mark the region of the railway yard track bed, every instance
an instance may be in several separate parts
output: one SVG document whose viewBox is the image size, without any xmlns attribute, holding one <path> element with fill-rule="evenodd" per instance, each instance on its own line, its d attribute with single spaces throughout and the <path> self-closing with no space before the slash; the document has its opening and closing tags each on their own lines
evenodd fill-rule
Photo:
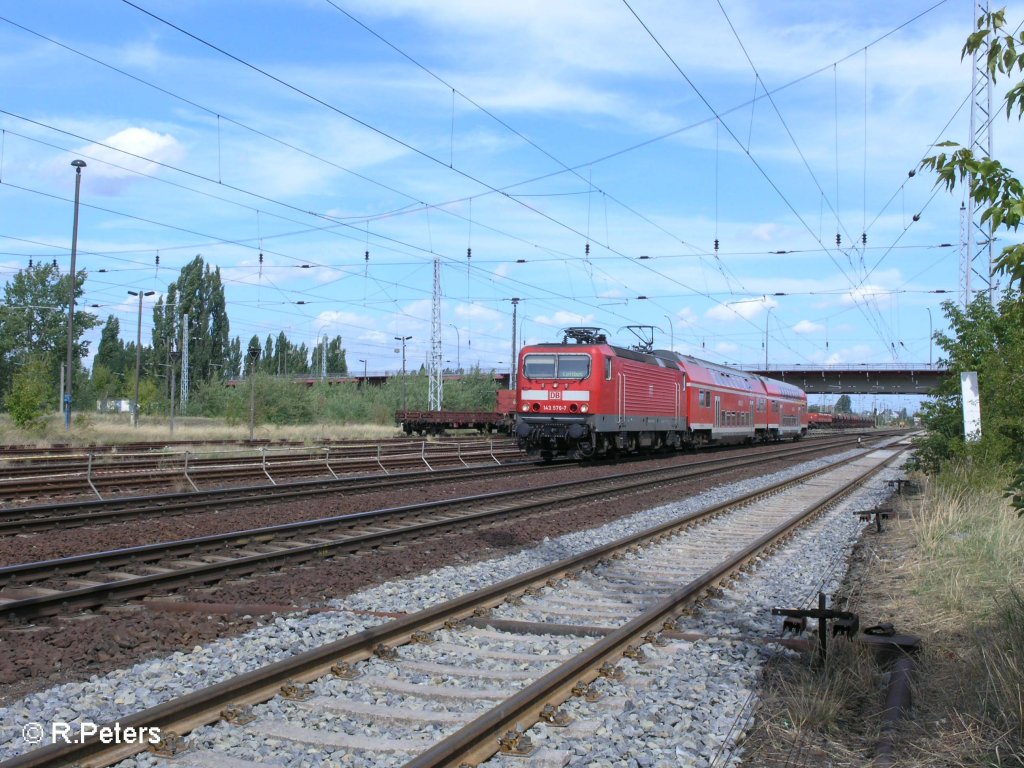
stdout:
<svg viewBox="0 0 1024 768">
<path fill-rule="evenodd" d="M 883 480 L 899 471 L 881 468 L 897 450 L 853 451 L 826 479 L 810 480 L 750 505 L 731 510 L 679 533 L 667 527 L 769 480 L 759 478 L 644 512 L 592 531 L 572 533 L 502 559 L 450 568 L 401 583 L 388 583 L 333 603 L 334 612 L 276 620 L 255 632 L 165 660 L 152 660 L 130 672 L 32 695 L 3 713 L 6 720 L 57 718 L 62 709 L 98 722 L 119 717 L 123 723 L 158 722 L 165 727 L 217 721 L 226 702 L 200 690 L 219 681 L 220 697 L 242 705 L 256 703 L 253 722 L 240 727 L 225 720 L 192 732 L 190 750 L 176 759 L 174 765 L 229 766 L 260 762 L 363 765 L 436 765 L 455 755 L 474 764 L 497 748 L 498 733 L 510 749 L 526 749 L 527 738 L 541 749 L 528 765 L 618 760 L 629 754 L 646 754 L 651 766 L 700 765 L 718 753 L 731 765 L 765 653 L 775 652 L 761 640 L 778 626 L 768 615 L 771 605 L 797 604 L 842 577 L 842 559 L 861 527 L 845 507 L 834 508 L 791 537 L 782 549 L 722 593 L 706 591 L 785 532 L 798 508 L 821 501 L 870 463 L 883 472 L 855 503 L 884 497 Z M 506 733 L 518 722 L 534 723 L 543 700 L 566 700 L 562 712 L 573 720 L 564 728 L 550 721 L 521 736 Z M 589 552 L 594 546 L 628 535 L 637 539 L 620 560 Z M 500 581 L 533 571 L 510 598 Z M 637 642 L 636 633 L 660 628 L 671 618 L 673 631 Z M 11 761 L 11 765 L 48 765 L 41 752 Z M 166 719 L 153 720 L 154 713 L 124 714 L 159 704 Z M 164 765 L 160 758 L 140 754 L 134 765 Z M 10 739 L 0 745 L 0 757 L 20 752 Z M 384 624 L 370 614 L 410 614 Z M 700 595 L 704 603 L 694 612 L 683 611 Z M 619 663 L 600 672 L 607 654 Z M 706 571 L 713 563 L 726 563 L 721 573 Z M 280 685 L 294 679 L 297 683 L 279 696 Z M 494 764 L 524 765 L 499 756 Z M 254 670 L 274 663 L 271 675 Z M 191 690 L 192 700 L 173 700 Z M 360 676 L 350 680 L 348 663 Z M 449 740 L 425 749 L 443 735 Z M 658 539 L 638 549 L 641 540 Z"/>
</svg>

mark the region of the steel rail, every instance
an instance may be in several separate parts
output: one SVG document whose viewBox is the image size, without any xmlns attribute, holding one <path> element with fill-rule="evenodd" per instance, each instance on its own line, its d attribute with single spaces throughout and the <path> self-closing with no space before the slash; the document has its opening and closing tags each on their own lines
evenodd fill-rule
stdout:
<svg viewBox="0 0 1024 768">
<path fill-rule="evenodd" d="M 130 571 L 144 569 L 175 557 L 199 557 L 199 547 L 217 547 L 220 554 L 228 547 L 273 546 L 273 551 L 245 555 L 179 568 L 159 567 L 159 572 L 141 575 L 64 590 L 48 590 L 46 594 L 16 598 L 0 604 L 0 619 L 21 620 L 98 607 L 108 603 L 149 595 L 156 589 L 167 589 L 199 583 L 211 583 L 287 562 L 300 562 L 337 553 L 364 550 L 426 533 L 433 535 L 468 524 L 519 514 L 562 503 L 578 503 L 581 499 L 612 495 L 636 489 L 649 490 L 652 483 L 681 482 L 699 475 L 722 471 L 722 465 L 735 469 L 764 461 L 762 456 L 713 460 L 677 468 L 655 469 L 527 489 L 517 489 L 409 505 L 247 530 L 3 567 L 0 576 L 10 588 L 30 588 L 56 574 L 66 578 L 90 573 L 99 568 L 127 567 Z M 286 544 L 282 536 L 308 536 L 329 527 L 352 526 L 370 523 L 369 533 L 356 530 L 341 538 Z M 440 512 L 439 517 L 383 530 L 378 526 L 389 518 L 418 515 Z M 822 449 L 811 447 L 790 451 L 788 458 Z M 458 507 L 469 507 L 466 512 L 457 512 Z"/>
<path fill-rule="evenodd" d="M 332 668 L 343 662 L 351 663 L 370 657 L 381 644 L 392 647 L 408 642 L 416 632 L 430 632 L 495 606 L 535 585 L 596 565 L 617 550 L 627 549 L 663 536 L 703 518 L 714 516 L 773 494 L 836 467 L 828 467 L 810 471 L 790 479 L 687 514 L 679 518 L 423 610 L 324 645 L 105 724 L 108 728 L 159 728 L 162 733 L 184 734 L 200 726 L 218 721 L 228 705 L 256 704 L 273 698 L 284 684 L 293 681 L 307 683 L 332 673 Z M 588 649 L 585 662 L 572 661 L 547 674 L 485 716 L 474 721 L 407 765 L 456 764 L 449 755 L 473 750 L 490 755 L 497 750 L 497 741 L 482 747 L 509 722 L 522 722 L 521 714 L 540 710 L 527 700 L 565 701 L 577 679 L 593 679 L 598 660 Z M 4 762 L 1 768 L 54 768 L 71 765 L 107 766 L 145 750 L 145 745 L 103 743 L 97 735 L 70 744 L 58 743 L 35 749 Z M 619 654 L 625 646 L 622 630 L 656 625 L 659 620 L 649 618 L 650 613 L 666 614 L 666 604 L 685 604 L 697 592 L 725 577 L 706 574 L 597 643 L 606 658 Z M 781 538 L 796 524 L 792 519 L 761 538 Z M 846 487 L 866 479 L 866 475 Z M 829 498 L 839 497 L 839 490 Z"/>
<path fill-rule="evenodd" d="M 391 474 L 384 479 L 378 474 L 295 481 L 271 486 L 263 484 L 114 499 L 93 499 L 75 502 L 19 507 L 0 512 L 0 535 L 18 534 L 57 528 L 101 523 L 160 515 L 183 514 L 213 506 L 221 507 L 249 504 L 256 500 L 261 502 L 278 501 L 337 493 L 340 488 L 347 494 L 460 478 L 466 476 L 478 477 L 545 469 L 532 462 L 523 461 L 501 465 L 487 464 L 445 468 L 429 472 L 420 471 Z"/>
<path fill-rule="evenodd" d="M 160 514 L 184 513 L 214 505 L 232 505 L 249 503 L 255 498 L 261 501 L 286 499 L 335 493 L 340 486 L 347 492 L 369 490 L 382 485 L 407 484 L 425 479 L 458 477 L 468 470 L 461 466 L 456 468 L 443 468 L 430 473 L 423 471 L 388 475 L 386 479 L 377 474 L 300 480 L 271 486 L 263 484 L 139 496 L 82 500 L 16 507 L 0 511 L 0 535 L 44 530 L 69 525 L 79 525 Z M 501 464 L 505 471 L 518 471 L 519 467 L 538 470 L 559 469 L 565 464 L 537 464 L 531 461 Z M 850 438 L 842 437 L 814 443 L 815 448 L 833 447 L 852 442 Z M 758 451 L 757 455 L 776 455 L 787 450 L 774 447 Z M 491 464 L 469 467 L 471 472 L 490 474 Z M 700 464 L 700 460 L 694 460 L 690 465 Z M 493 468 L 499 475 L 502 470 Z"/>
<path fill-rule="evenodd" d="M 376 467 L 381 457 L 394 469 L 421 465 L 423 455 L 428 455 L 436 463 L 458 465 L 466 458 L 477 459 L 491 458 L 496 452 L 504 457 L 521 456 L 521 451 L 510 444 L 497 451 L 490 445 L 474 445 L 470 451 L 459 445 L 454 448 L 433 443 L 429 451 L 423 442 L 414 454 L 407 449 L 351 454 L 345 459 L 338 452 L 332 456 L 325 447 L 301 457 L 270 457 L 268 461 L 262 456 L 240 458 L 229 464 L 225 459 L 204 459 L 187 452 L 181 457 L 154 460 L 137 466 L 93 463 L 62 473 L 61 467 L 35 468 L 32 475 L 11 475 L 0 479 L 0 497 L 6 498 L 62 491 L 86 491 L 91 483 L 106 488 L 129 485 L 144 486 L 172 482 L 177 479 L 188 479 L 189 470 L 200 481 L 228 480 L 262 474 L 268 469 L 279 476 L 347 472 Z"/>
<path fill-rule="evenodd" d="M 627 647 L 652 629 L 662 627 L 666 620 L 691 603 L 708 588 L 717 584 L 752 558 L 789 535 L 797 528 L 817 516 L 901 455 L 903 451 L 896 451 L 893 456 L 837 489 L 821 501 L 795 515 L 735 554 L 730 558 L 674 592 L 641 614 L 597 641 L 571 660 L 551 671 L 459 730 L 406 763 L 402 768 L 434 768 L 467 762 L 474 765 L 499 751 L 498 736 L 511 728 L 520 727 L 524 730 L 540 720 L 540 712 L 548 703 L 556 707 L 572 695 L 572 689 L 579 681 L 588 682 L 596 678 L 603 663 L 621 658 Z"/>
</svg>

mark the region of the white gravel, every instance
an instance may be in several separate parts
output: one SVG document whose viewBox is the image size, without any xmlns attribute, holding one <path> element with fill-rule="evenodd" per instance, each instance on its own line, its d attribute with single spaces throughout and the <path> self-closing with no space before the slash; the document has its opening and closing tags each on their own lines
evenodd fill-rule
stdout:
<svg viewBox="0 0 1024 768">
<path fill-rule="evenodd" d="M 572 765 L 665 767 L 711 765 L 706 756 L 720 754 L 714 765 L 733 765 L 737 758 L 733 747 L 744 728 L 765 655 L 776 651 L 729 636 L 777 633 L 781 620 L 770 616 L 771 607 L 805 605 L 821 591 L 831 593 L 843 578 L 847 554 L 864 526 L 849 510 L 876 506 L 889 494 L 883 480 L 903 475 L 899 470 L 886 470 L 853 498 L 813 524 L 787 545 L 790 554 L 774 558 L 693 619 L 693 628 L 716 638 L 658 651 L 658 664 L 622 662 L 631 676 L 623 683 L 602 682 L 618 707 L 606 712 L 577 698 L 567 704 L 577 718 L 602 722 L 586 740 L 563 737 L 557 729 L 538 726 L 534 731 L 547 746 L 570 752 Z M 728 484 L 687 499 L 648 510 L 593 530 L 564 535 L 513 555 L 470 565 L 443 568 L 411 579 L 386 583 L 333 602 L 336 612 L 277 618 L 257 630 L 97 677 L 36 693 L 0 710 L 0 762 L 28 750 L 22 728 L 29 723 L 103 723 L 359 631 L 383 621 L 351 611 L 403 612 L 421 609 L 489 585 L 818 466 L 840 462 L 864 452 L 853 451 L 759 478 Z M 355 764 L 338 754 L 315 753 L 278 741 L 280 752 L 253 754 L 252 759 L 293 766 Z M 122 766 L 165 765 L 145 753 Z M 198 737 L 224 730 L 223 723 L 200 730 Z M 523 766 L 521 761 L 495 759 L 492 764 Z M 276 701 L 258 707 L 272 713 Z M 319 681 L 316 686 L 338 685 L 337 681 Z"/>
</svg>

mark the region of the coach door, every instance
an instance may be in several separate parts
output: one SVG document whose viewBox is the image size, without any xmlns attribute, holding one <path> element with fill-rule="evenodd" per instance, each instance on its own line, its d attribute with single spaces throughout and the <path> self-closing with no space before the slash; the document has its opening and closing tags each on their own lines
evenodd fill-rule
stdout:
<svg viewBox="0 0 1024 768">
<path fill-rule="evenodd" d="M 721 397 L 716 395 L 715 400 L 715 427 L 721 427 Z"/>
</svg>

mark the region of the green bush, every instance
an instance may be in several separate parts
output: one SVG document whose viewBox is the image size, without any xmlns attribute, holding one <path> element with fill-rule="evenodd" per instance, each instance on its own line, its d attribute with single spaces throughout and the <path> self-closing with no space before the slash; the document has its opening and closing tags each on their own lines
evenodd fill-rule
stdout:
<svg viewBox="0 0 1024 768">
<path fill-rule="evenodd" d="M 14 424 L 20 428 L 32 431 L 41 431 L 45 426 L 46 416 L 56 399 L 49 376 L 50 365 L 44 356 L 32 357 L 25 365 L 19 367 L 13 376 L 11 388 L 5 399 L 5 404 Z"/>
</svg>

